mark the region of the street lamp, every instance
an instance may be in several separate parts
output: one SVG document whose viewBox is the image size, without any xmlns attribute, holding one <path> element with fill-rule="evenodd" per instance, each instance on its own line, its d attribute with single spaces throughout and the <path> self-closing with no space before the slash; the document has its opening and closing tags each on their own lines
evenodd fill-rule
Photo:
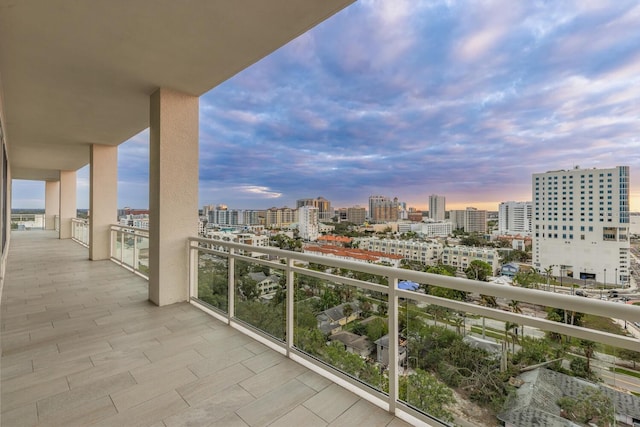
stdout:
<svg viewBox="0 0 640 427">
<path fill-rule="evenodd" d="M 618 276 L 618 268 L 615 268 L 615 288 L 617 288 Z"/>
<path fill-rule="evenodd" d="M 606 268 L 604 268 L 604 277 L 603 286 L 601 288 L 600 295 L 601 300 L 603 295 L 603 290 L 605 286 L 606 288 Z"/>
</svg>

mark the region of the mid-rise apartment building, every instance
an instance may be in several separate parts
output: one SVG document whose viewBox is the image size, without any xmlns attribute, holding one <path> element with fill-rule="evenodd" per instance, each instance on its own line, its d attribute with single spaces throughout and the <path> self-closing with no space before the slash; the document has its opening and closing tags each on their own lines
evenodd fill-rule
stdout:
<svg viewBox="0 0 640 427">
<path fill-rule="evenodd" d="M 410 240 L 384 239 L 371 238 L 356 239 L 359 244 L 359 248 L 371 251 L 401 256 L 405 259 L 420 262 L 426 265 L 437 265 L 441 257 L 443 249 L 443 245 L 435 241 L 427 241 L 429 242 Z"/>
<path fill-rule="evenodd" d="M 220 207 L 208 211 L 207 219 L 210 224 L 227 226 L 244 225 L 260 225 L 260 215 L 261 211 L 257 210 L 236 210 L 234 209 L 230 210 L 225 207 L 221 208 Z"/>
<path fill-rule="evenodd" d="M 266 211 L 265 216 L 265 226 L 268 228 L 277 228 L 286 227 L 298 221 L 298 210 L 286 207 L 280 208 L 272 207 Z"/>
<path fill-rule="evenodd" d="M 429 222 L 416 224 L 419 226 L 419 230 L 417 232 L 421 233 L 424 237 L 446 237 L 452 233 L 452 223 L 445 221 L 438 222 Z"/>
<path fill-rule="evenodd" d="M 456 267 L 459 272 L 464 272 L 469 266 L 472 261 L 477 260 L 485 262 L 491 266 L 493 274 L 496 274 L 500 266 L 499 255 L 497 249 L 491 248 L 472 247 L 464 246 L 456 246 L 454 247 L 447 247 L 443 248 L 442 257 L 442 264 Z"/>
<path fill-rule="evenodd" d="M 446 207 L 445 206 L 445 197 L 434 194 L 429 196 L 429 217 L 435 221 L 443 221 L 445 218 Z"/>
<path fill-rule="evenodd" d="M 511 235 L 516 234 L 525 235 L 529 235 L 531 231 L 532 202 L 522 202 L 508 201 L 500 203 L 498 214 L 498 233 L 501 235 Z"/>
<path fill-rule="evenodd" d="M 347 221 L 357 225 L 363 225 L 366 221 L 366 208 L 358 206 L 353 206 L 355 207 L 350 207 L 346 209 L 346 219 Z"/>
<path fill-rule="evenodd" d="M 562 275 L 584 280 L 592 279 L 599 283 L 626 284 L 629 279 L 629 228 L 630 224 L 629 207 L 629 166 L 618 166 L 613 168 L 560 170 L 534 174 L 532 178 L 533 214 L 532 224 L 533 232 L 533 263 L 536 268 L 544 269 L 552 266 L 554 275 Z"/>
</svg>

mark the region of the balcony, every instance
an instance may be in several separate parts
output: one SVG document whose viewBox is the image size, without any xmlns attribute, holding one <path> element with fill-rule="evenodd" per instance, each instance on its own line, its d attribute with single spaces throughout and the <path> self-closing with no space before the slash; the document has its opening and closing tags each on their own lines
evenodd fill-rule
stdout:
<svg viewBox="0 0 640 427">
<path fill-rule="evenodd" d="M 267 425 L 364 425 L 399 426 L 407 424 L 317 374 L 187 303 L 158 307 L 148 302 L 147 280 L 108 261 L 87 261 L 87 249 L 69 240 L 59 240 L 55 232 L 34 231 L 26 233 L 13 233 L 2 300 L 1 426 L 55 425 L 148 425 L 161 426 L 192 425 L 250 426 Z"/>
<path fill-rule="evenodd" d="M 541 290 L 522 289 L 267 248 L 196 238 L 189 239 L 189 276 L 190 302 L 158 307 L 148 302 L 147 280 L 147 231 L 112 225 L 111 258 L 126 270 L 109 261 L 86 261 L 86 249 L 47 230 L 13 234 L 2 303 L 2 422 L 8 425 L 185 425 L 289 425 L 295 423 L 321 425 L 447 425 L 447 421 L 497 426 L 499 413 L 504 419 L 507 388 L 496 391 L 485 401 L 472 393 L 461 395 L 474 381 L 452 370 L 456 347 L 480 368 L 508 372 L 516 378 L 514 359 L 526 360 L 520 366 L 550 363 L 529 354 L 546 337 L 571 349 L 553 358 L 561 371 L 573 373 L 584 367 L 583 343 L 595 342 L 588 357 L 593 375 L 618 390 L 610 399 L 620 426 L 635 416 L 624 413 L 624 402 L 640 391 L 640 381 L 634 378 L 628 351 L 640 351 L 637 338 L 572 325 L 576 313 L 620 318 L 627 331 L 640 335 L 631 322 L 640 322 L 639 308 Z M 481 301 L 506 300 L 509 308 L 463 301 L 400 289 L 400 280 L 409 280 L 447 290 L 481 295 Z M 444 388 L 456 391 L 455 400 L 431 407 L 416 378 L 426 373 Z M 539 312 L 543 306 L 567 308 L 565 321 L 551 321 Z M 437 335 L 447 337 L 449 348 L 433 348 L 425 353 L 423 345 Z M 372 323 L 383 328 L 379 339 L 353 333 Z M 337 307 L 351 307 L 342 319 L 330 319 Z M 447 384 L 439 370 L 446 370 L 455 381 Z M 485 413 L 474 419 L 468 412 Z M 512 389 L 508 399 L 518 399 Z"/>
</svg>

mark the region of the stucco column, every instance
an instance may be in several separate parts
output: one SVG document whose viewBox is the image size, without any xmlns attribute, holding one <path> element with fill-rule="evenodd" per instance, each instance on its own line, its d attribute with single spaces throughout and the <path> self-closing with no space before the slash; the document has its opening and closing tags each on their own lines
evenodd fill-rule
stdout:
<svg viewBox="0 0 640 427">
<path fill-rule="evenodd" d="M 77 196 L 76 192 L 77 188 L 77 184 L 76 171 L 60 171 L 60 188 L 59 195 L 60 199 L 59 204 L 60 211 L 59 218 L 60 222 L 59 239 L 67 239 L 72 237 L 72 226 L 71 219 L 77 217 Z"/>
<path fill-rule="evenodd" d="M 149 299 L 158 306 L 188 300 L 188 237 L 197 236 L 198 218 L 198 141 L 199 98 L 167 89 L 161 88 L 151 95 L 150 104 L 150 154 L 149 215 L 150 224 L 149 261 Z"/>
<path fill-rule="evenodd" d="M 93 144 L 90 151 L 90 210 L 89 233 L 89 259 L 94 260 L 110 259 L 110 226 L 117 222 L 117 146 L 97 145 Z"/>
<path fill-rule="evenodd" d="M 60 214 L 60 181 L 45 181 L 45 230 L 55 230 L 55 216 Z"/>
</svg>

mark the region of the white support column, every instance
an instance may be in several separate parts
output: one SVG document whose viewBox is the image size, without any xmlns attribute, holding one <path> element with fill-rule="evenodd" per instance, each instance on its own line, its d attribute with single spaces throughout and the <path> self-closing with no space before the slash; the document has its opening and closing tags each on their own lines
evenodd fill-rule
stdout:
<svg viewBox="0 0 640 427">
<path fill-rule="evenodd" d="M 149 207 L 150 211 L 149 276 L 149 300 L 160 306 L 188 300 L 188 237 L 197 235 L 198 221 L 198 144 L 199 98 L 167 89 L 161 88 L 151 95 L 150 104 L 150 164 Z"/>
<path fill-rule="evenodd" d="M 60 181 L 45 181 L 45 230 L 55 230 L 55 216 L 59 215 L 60 209 Z"/>
<path fill-rule="evenodd" d="M 71 219 L 77 217 L 77 196 L 76 192 L 77 188 L 77 182 L 76 171 L 60 171 L 60 199 L 59 206 L 60 210 L 59 219 L 60 222 L 59 239 L 67 239 L 72 237 L 72 226 Z"/>
<path fill-rule="evenodd" d="M 89 232 L 89 259 L 94 260 L 110 259 L 110 226 L 117 222 L 117 146 L 97 145 L 93 144 L 90 151 L 90 209 Z"/>
</svg>

